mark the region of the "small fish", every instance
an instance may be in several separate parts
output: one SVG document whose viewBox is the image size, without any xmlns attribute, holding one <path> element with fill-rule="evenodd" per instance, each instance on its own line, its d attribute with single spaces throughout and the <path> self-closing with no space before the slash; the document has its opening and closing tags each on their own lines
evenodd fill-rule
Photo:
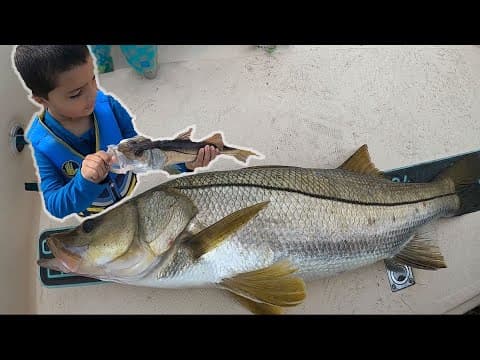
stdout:
<svg viewBox="0 0 480 360">
<path fill-rule="evenodd" d="M 147 150 L 158 149 L 164 152 L 166 158 L 164 166 L 180 163 L 194 161 L 200 149 L 208 145 L 214 146 L 218 150 L 220 154 L 231 156 L 245 164 L 249 156 L 259 156 L 252 151 L 229 147 L 225 145 L 221 134 L 217 133 L 206 139 L 196 142 L 192 141 L 190 137 L 192 129 L 172 140 L 160 140 L 154 141 L 144 137 L 136 137 L 124 142 L 120 143 L 117 150 L 121 152 L 130 160 L 138 160 L 142 161 L 142 157 Z"/>
<path fill-rule="evenodd" d="M 478 156 L 466 156 L 428 183 L 395 183 L 384 177 L 371 161 L 365 144 L 337 169 L 312 169 L 284 166 L 261 166 L 225 171 L 199 173 L 170 180 L 141 194 L 98 216 L 87 220 L 71 231 L 50 236 L 47 241 L 55 258 L 39 261 L 40 266 L 104 280 L 139 286 L 169 288 L 217 287 L 228 291 L 240 303 L 254 313 L 279 314 L 286 308 L 302 303 L 306 296 L 305 282 L 345 272 L 388 259 L 392 259 L 419 269 L 434 270 L 446 267 L 445 259 L 436 245 L 419 236 L 422 226 L 439 218 L 457 216 L 479 209 L 480 199 L 472 194 L 480 176 L 480 160 Z"/>
</svg>

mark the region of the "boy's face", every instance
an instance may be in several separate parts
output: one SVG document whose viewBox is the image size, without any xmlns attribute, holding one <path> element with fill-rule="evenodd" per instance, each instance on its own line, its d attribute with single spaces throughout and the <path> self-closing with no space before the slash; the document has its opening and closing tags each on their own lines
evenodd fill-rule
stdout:
<svg viewBox="0 0 480 360">
<path fill-rule="evenodd" d="M 94 70 L 93 59 L 89 55 L 87 62 L 57 75 L 56 84 L 56 88 L 49 92 L 47 99 L 34 96 L 35 100 L 49 109 L 50 113 L 58 120 L 73 119 L 89 116 L 93 111 L 95 103 L 97 90 L 97 85 Z"/>
</svg>

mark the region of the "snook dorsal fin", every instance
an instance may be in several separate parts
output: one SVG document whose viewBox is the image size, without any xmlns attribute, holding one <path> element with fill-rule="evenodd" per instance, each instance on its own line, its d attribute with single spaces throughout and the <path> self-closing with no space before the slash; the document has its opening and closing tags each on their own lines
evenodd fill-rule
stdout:
<svg viewBox="0 0 480 360">
<path fill-rule="evenodd" d="M 377 169 L 371 160 L 368 150 L 367 144 L 364 144 L 349 158 L 338 168 L 362 174 L 366 174 L 376 176 L 383 176 L 382 172 Z"/>
<path fill-rule="evenodd" d="M 268 205 L 269 201 L 265 201 L 242 209 L 232 213 L 210 226 L 202 230 L 187 240 L 188 244 L 192 249 L 194 257 L 198 258 L 216 247 L 224 240 L 252 219 L 257 213 Z"/>
</svg>

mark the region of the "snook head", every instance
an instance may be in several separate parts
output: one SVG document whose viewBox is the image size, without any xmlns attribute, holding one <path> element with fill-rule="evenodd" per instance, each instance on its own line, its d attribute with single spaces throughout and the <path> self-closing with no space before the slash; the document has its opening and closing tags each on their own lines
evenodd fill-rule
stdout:
<svg viewBox="0 0 480 360">
<path fill-rule="evenodd" d="M 196 209 L 188 198 L 180 194 L 169 191 L 150 191 L 139 196 L 94 218 L 87 219 L 75 228 L 69 231 L 52 235 L 47 239 L 47 243 L 55 258 L 50 260 L 40 260 L 38 265 L 68 273 L 72 273 L 107 280 L 120 280 L 142 276 L 151 266 L 160 261 L 162 256 L 170 249 L 196 212 Z"/>
</svg>

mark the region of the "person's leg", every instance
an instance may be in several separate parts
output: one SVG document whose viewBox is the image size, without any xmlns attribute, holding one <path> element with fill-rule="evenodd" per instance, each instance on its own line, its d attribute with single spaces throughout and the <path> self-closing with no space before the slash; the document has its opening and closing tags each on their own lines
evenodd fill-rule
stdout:
<svg viewBox="0 0 480 360">
<path fill-rule="evenodd" d="M 113 59 L 111 55 L 111 45 L 89 45 L 90 50 L 96 59 L 96 63 L 99 73 L 105 73 L 113 71 L 114 69 Z"/>
<path fill-rule="evenodd" d="M 144 76 L 149 79 L 155 78 L 157 73 L 157 45 L 120 45 L 121 50 L 125 57 L 129 65 L 138 73 Z"/>
<path fill-rule="evenodd" d="M 277 45 L 257 45 L 258 48 L 262 48 L 263 49 L 270 54 L 276 49 Z"/>
</svg>

